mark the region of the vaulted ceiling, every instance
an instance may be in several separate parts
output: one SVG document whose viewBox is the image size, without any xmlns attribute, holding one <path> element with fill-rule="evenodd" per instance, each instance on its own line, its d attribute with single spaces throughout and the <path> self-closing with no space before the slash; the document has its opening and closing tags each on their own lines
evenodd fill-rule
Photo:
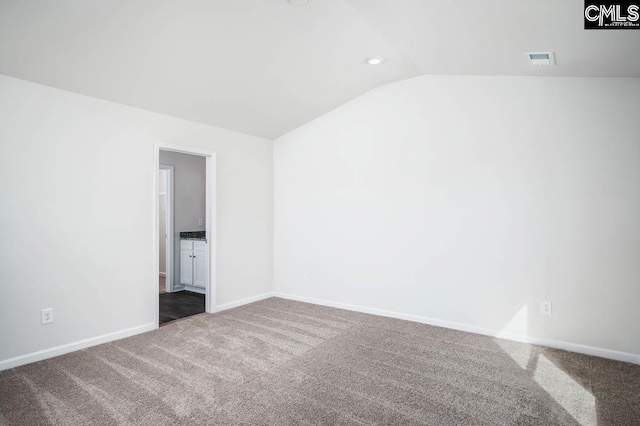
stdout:
<svg viewBox="0 0 640 426">
<path fill-rule="evenodd" d="M 588 31 L 583 30 L 583 0 L 309 0 L 305 6 L 291 6 L 287 0 L 0 0 L 0 74 L 6 75 L 144 109 L 268 138 L 275 138 L 379 85 L 424 74 L 523 75 L 618 77 L 640 77 L 640 30 Z M 555 51 L 558 66 L 548 68 L 531 67 L 524 53 L 529 51 Z M 373 66 L 363 63 L 368 56 L 385 57 L 383 65 Z"/>
</svg>

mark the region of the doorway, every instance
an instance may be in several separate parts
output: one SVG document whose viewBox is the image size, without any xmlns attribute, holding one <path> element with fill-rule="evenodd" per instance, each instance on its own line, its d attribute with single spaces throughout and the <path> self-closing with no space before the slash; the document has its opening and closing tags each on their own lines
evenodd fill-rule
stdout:
<svg viewBox="0 0 640 426">
<path fill-rule="evenodd" d="M 155 319 L 156 327 L 176 319 L 202 312 L 214 312 L 215 302 L 215 213 L 216 193 L 215 179 L 216 157 L 214 152 L 158 142 L 156 142 L 154 159 L 156 196 L 154 206 L 155 228 L 155 249 L 157 261 L 154 268 L 154 281 Z"/>
</svg>

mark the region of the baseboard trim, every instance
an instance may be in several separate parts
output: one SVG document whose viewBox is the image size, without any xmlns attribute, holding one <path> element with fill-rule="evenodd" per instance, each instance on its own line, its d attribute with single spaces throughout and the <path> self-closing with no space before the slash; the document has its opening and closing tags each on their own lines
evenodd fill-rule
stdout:
<svg viewBox="0 0 640 426">
<path fill-rule="evenodd" d="M 266 299 L 274 296 L 274 292 L 269 292 L 232 302 L 231 302 L 217 306 L 215 312 L 219 312 L 241 306 L 247 304 Z"/>
<path fill-rule="evenodd" d="M 411 321 L 494 337 L 586 354 L 619 361 L 640 364 L 640 355 L 562 341 L 540 338 L 513 333 L 509 333 L 462 323 L 385 310 L 363 306 L 325 300 L 279 292 L 270 292 L 217 306 L 216 313 L 272 297 L 276 297 L 359 312 Z M 155 329 L 154 322 L 138 326 L 71 343 L 0 361 L 0 371 L 43 360 L 86 348 L 150 331 Z"/>
<path fill-rule="evenodd" d="M 58 356 L 93 346 L 128 337 L 156 329 L 154 322 L 94 337 L 55 347 L 0 361 L 0 371 Z"/>
<path fill-rule="evenodd" d="M 568 342 L 541 338 L 481 327 L 473 325 L 403 313 L 356 305 L 279 292 L 273 292 L 270 296 L 336 308 L 405 320 L 473 333 L 499 338 L 574 352 L 625 362 L 640 364 L 640 355 Z"/>
</svg>

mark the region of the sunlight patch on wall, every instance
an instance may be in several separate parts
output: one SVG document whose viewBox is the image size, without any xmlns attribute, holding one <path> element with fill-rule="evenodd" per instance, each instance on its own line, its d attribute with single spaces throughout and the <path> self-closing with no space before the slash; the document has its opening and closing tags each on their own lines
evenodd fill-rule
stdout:
<svg viewBox="0 0 640 426">
<path fill-rule="evenodd" d="M 527 332 L 528 322 L 528 308 L 525 303 L 518 311 L 509 321 L 502 329 L 498 336 L 498 337 L 507 336 L 511 334 L 520 334 L 526 336 Z"/>
</svg>

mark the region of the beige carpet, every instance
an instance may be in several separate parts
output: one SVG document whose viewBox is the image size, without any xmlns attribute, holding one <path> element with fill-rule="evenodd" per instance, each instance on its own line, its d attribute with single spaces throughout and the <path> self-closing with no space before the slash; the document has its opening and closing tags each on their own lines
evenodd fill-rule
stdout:
<svg viewBox="0 0 640 426">
<path fill-rule="evenodd" d="M 640 424 L 640 366 L 523 344 L 414 323 L 273 298 L 214 315 L 202 314 L 172 323 L 159 330 L 0 373 L 0 424 L 33 425 L 163 425 L 186 424 L 238 425 L 470 425 L 474 424 L 495 425 L 625 425 Z"/>
</svg>

